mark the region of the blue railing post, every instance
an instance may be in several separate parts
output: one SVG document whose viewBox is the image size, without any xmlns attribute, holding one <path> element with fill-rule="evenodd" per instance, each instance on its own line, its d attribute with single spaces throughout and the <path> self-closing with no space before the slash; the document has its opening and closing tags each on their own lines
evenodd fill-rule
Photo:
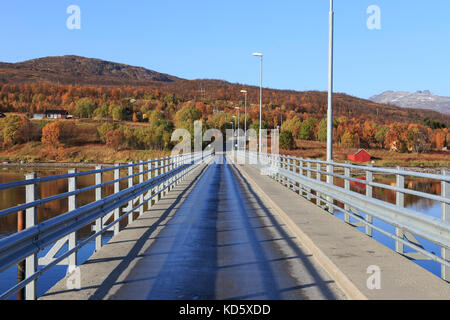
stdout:
<svg viewBox="0 0 450 320">
<path fill-rule="evenodd" d="M 166 196 L 168 192 L 168 188 L 170 179 L 165 179 L 164 184 L 164 193 L 163 191 L 164 196 Z M 164 163 L 164 173 L 170 172 L 169 171 L 169 158 L 165 158 Z"/>
<path fill-rule="evenodd" d="M 311 178 L 311 160 L 309 157 L 307 160 L 307 178 Z M 311 200 L 311 195 L 310 197 L 311 189 L 309 188 L 305 189 L 307 190 L 307 199 L 310 200 Z"/>
<path fill-rule="evenodd" d="M 351 170 L 349 167 L 345 167 L 344 170 L 344 177 L 345 175 L 344 184 L 344 189 L 350 192 L 351 186 L 349 178 L 351 177 Z M 344 216 L 344 220 L 346 223 L 350 223 L 350 217 L 349 213 L 346 212 L 350 211 L 350 209 L 349 205 L 346 203 L 344 203 L 344 212 L 345 210 Z M 347 161 L 344 163 L 347 165 L 350 163 Z"/>
<path fill-rule="evenodd" d="M 120 178 L 120 164 L 115 164 L 116 169 L 114 171 L 114 180 L 119 180 Z M 120 181 L 116 181 L 114 184 L 114 194 L 116 194 L 120 192 Z M 116 223 L 113 227 L 114 232 L 114 236 L 118 234 L 120 231 L 120 223 Z M 118 220 L 120 217 L 120 208 L 116 208 L 114 211 L 114 220 Z"/>
<path fill-rule="evenodd" d="M 404 193 L 397 190 L 396 195 L 396 205 L 401 208 L 405 207 L 404 206 Z M 396 184 L 397 188 L 399 188 L 404 189 L 405 185 L 405 179 L 404 175 L 400 174 L 396 174 Z M 404 253 L 404 244 L 396 239 L 396 252 L 402 254 Z M 398 227 L 396 227 L 396 236 L 400 238 L 400 239 L 404 239 L 404 233 L 402 229 Z M 402 170 L 402 168 L 397 166 L 397 170 Z"/>
<path fill-rule="evenodd" d="M 322 168 L 322 167 L 321 163 L 317 163 L 316 166 L 316 170 L 317 170 L 316 174 L 316 178 L 320 183 L 321 181 L 321 176 L 322 176 L 320 172 Z M 316 194 L 317 196 L 316 203 L 318 206 L 323 208 L 322 204 L 321 199 L 323 199 L 323 195 L 321 193 L 317 192 Z"/>
<path fill-rule="evenodd" d="M 366 173 L 366 183 L 367 181 L 366 188 L 366 195 L 368 198 L 372 198 L 373 196 L 373 187 L 370 185 L 373 181 L 373 172 L 369 170 L 367 170 Z M 372 228 L 368 225 L 366 223 L 365 229 L 366 235 L 370 236 L 371 237 L 373 236 L 373 232 Z M 371 224 L 373 223 L 373 219 L 371 215 L 367 214 L 366 215 L 366 221 Z M 369 165 L 369 167 L 372 167 L 372 165 Z"/>
<path fill-rule="evenodd" d="M 147 179 L 148 181 L 152 179 L 154 174 L 153 169 L 154 163 L 152 159 L 149 159 L 148 162 L 147 166 L 148 174 Z M 147 210 L 150 210 L 153 205 L 154 198 L 152 198 L 154 194 L 154 190 L 155 190 L 154 188 L 150 190 L 149 191 L 150 200 L 148 201 L 147 202 Z"/>
<path fill-rule="evenodd" d="M 169 179 L 169 187 L 167 191 L 171 191 L 174 187 L 174 186 L 173 182 L 175 181 L 175 177 L 173 177 Z M 169 171 L 172 171 L 174 168 L 174 159 L 175 159 L 174 157 L 170 157 L 169 160 L 170 165 L 169 167 Z"/>
<path fill-rule="evenodd" d="M 36 273 L 37 269 L 38 262 L 37 257 L 37 253 L 35 253 L 25 259 L 25 276 L 26 278 L 30 277 Z M 36 224 L 37 220 L 37 207 L 34 207 L 26 209 L 26 228 L 32 227 Z M 26 300 L 36 300 L 37 296 L 37 283 L 35 279 L 26 285 L 26 289 L 25 296 Z M 37 198 L 37 185 L 33 183 L 26 186 L 26 203 L 34 202 Z M 26 175 L 26 180 L 33 180 L 37 178 L 37 173 L 33 173 Z"/>
<path fill-rule="evenodd" d="M 103 197 L 103 191 L 101 186 L 95 189 L 95 201 L 100 201 Z M 102 172 L 99 172 L 95 174 L 95 184 L 100 186 L 103 182 L 103 176 Z M 102 234 L 101 234 L 96 237 L 95 244 L 96 242 L 95 249 L 97 252 L 102 246 L 102 238 L 103 240 Z M 96 220 L 95 225 L 95 232 L 99 232 L 103 227 L 102 222 L 102 217 L 101 217 Z M 103 166 L 100 165 L 95 168 L 96 171 L 102 170 Z"/>
<path fill-rule="evenodd" d="M 441 193 L 442 197 L 446 198 L 450 198 L 450 182 L 446 181 L 441 181 Z M 450 205 L 446 203 L 442 202 L 442 220 L 450 223 Z M 443 280 L 450 282 L 450 267 L 443 265 L 442 266 L 441 276 Z M 442 259 L 450 261 L 450 248 L 442 247 L 441 252 Z M 450 172 L 446 170 L 442 170 L 442 175 L 447 176 Z"/>
<path fill-rule="evenodd" d="M 133 181 L 135 179 L 132 177 L 134 173 L 134 164 L 133 162 L 129 162 L 128 173 L 128 186 L 129 188 L 133 187 L 134 183 Z M 131 199 L 128 204 L 127 211 L 133 209 L 133 204 L 135 199 Z M 133 221 L 133 213 L 132 213 L 128 215 L 128 224 L 131 224 Z"/>
<path fill-rule="evenodd" d="M 145 183 L 144 182 L 144 165 L 142 160 L 141 159 L 138 169 L 139 167 L 139 184 Z M 139 210 L 139 216 L 142 216 L 144 213 L 144 194 L 141 194 L 139 198 L 139 203 L 140 205 Z"/>
<path fill-rule="evenodd" d="M 78 255 L 76 251 L 68 257 L 68 273 L 72 272 L 76 269 L 77 265 L 77 257 Z M 77 230 L 68 235 L 68 246 L 69 250 L 74 249 L 77 245 Z M 68 197 L 68 210 L 69 212 L 73 211 L 77 209 L 77 195 L 73 195 Z M 68 192 L 76 191 L 77 187 L 77 176 L 68 178 Z M 67 172 L 70 174 L 77 174 L 77 169 L 72 169 Z"/>
<path fill-rule="evenodd" d="M 300 166 L 299 170 L 299 174 L 302 176 L 304 176 L 304 159 L 301 157 L 299 161 L 299 166 Z M 300 187 L 299 192 L 300 196 L 303 196 L 304 194 L 304 189 L 303 185 L 299 183 L 299 189 Z"/>
<path fill-rule="evenodd" d="M 158 166 L 157 174 L 158 172 L 157 176 L 159 176 L 163 174 L 164 173 L 163 168 L 164 163 L 163 158 L 159 158 L 157 162 L 157 168 Z M 158 186 L 157 188 L 157 192 L 158 196 L 157 197 L 157 201 L 155 202 L 159 202 L 162 198 L 163 195 L 162 194 L 163 187 L 164 185 L 162 181 Z"/>
<path fill-rule="evenodd" d="M 334 175 L 333 177 L 334 171 L 334 165 L 332 164 L 328 164 L 326 167 L 327 171 L 327 175 L 326 182 L 331 185 L 334 185 Z M 328 196 L 327 195 L 326 200 L 330 203 L 328 206 L 328 211 L 330 214 L 334 214 L 334 207 L 330 204 L 334 204 L 334 199 Z"/>
</svg>

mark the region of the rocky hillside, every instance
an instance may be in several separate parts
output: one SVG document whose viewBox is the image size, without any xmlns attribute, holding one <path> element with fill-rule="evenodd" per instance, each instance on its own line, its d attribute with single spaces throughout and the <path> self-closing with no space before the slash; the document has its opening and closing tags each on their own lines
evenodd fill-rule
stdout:
<svg viewBox="0 0 450 320">
<path fill-rule="evenodd" d="M 140 67 L 136 67 L 97 59 L 86 58 L 77 56 L 63 56 L 61 57 L 49 57 L 30 60 L 18 63 L 0 63 L 0 82 L 13 83 L 46 82 L 66 84 L 95 85 L 145 85 L 152 82 L 173 82 L 181 79 L 170 75 L 160 73 Z"/>
<path fill-rule="evenodd" d="M 382 93 L 382 94 L 371 97 L 370 100 L 379 103 L 389 104 L 405 108 L 427 109 L 435 111 L 446 114 L 450 114 L 450 97 L 444 97 L 435 95 L 426 89 L 425 91 L 418 91 L 413 93 L 409 92 L 401 92 L 387 91 Z"/>
</svg>

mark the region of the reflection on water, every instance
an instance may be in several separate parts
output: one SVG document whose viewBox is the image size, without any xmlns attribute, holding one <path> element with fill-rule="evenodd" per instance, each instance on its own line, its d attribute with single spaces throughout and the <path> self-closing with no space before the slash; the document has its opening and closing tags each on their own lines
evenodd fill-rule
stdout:
<svg viewBox="0 0 450 320">
<path fill-rule="evenodd" d="M 42 177 L 67 174 L 68 170 L 51 168 L 52 169 L 39 168 L 35 169 L 31 168 L 22 169 L 0 168 L 0 184 L 17 181 L 25 179 L 25 174 L 36 172 L 38 177 Z M 43 204 L 37 208 L 37 220 L 39 223 L 45 221 L 68 211 L 68 199 L 63 199 Z M 25 187 L 18 187 L 18 188 L 3 190 L 0 191 L 0 210 L 15 206 L 25 203 Z M 59 194 L 64 193 L 68 191 L 68 183 L 66 179 L 38 184 L 38 199 L 42 199 Z M 6 217 L 0 218 L 0 238 L 10 235 L 16 232 L 17 228 L 17 215 L 13 214 Z M 78 207 L 83 206 L 95 200 L 95 189 L 84 193 L 77 195 Z M 77 187 L 79 189 L 94 185 L 95 181 L 94 175 L 77 177 Z M 85 239 L 92 234 L 90 226 L 85 227 L 77 232 L 80 239 Z M 113 185 L 109 185 L 103 188 L 103 197 L 111 195 L 114 189 Z M 103 174 L 103 181 L 105 182 L 113 180 L 113 173 L 110 171 Z M 127 181 L 121 181 L 121 188 L 127 188 Z M 95 170 L 92 168 L 82 168 L 79 172 Z M 126 172 L 122 172 L 123 177 Z"/>
<path fill-rule="evenodd" d="M 404 206 L 409 209 L 441 219 L 441 203 L 434 200 L 427 199 L 412 195 L 404 194 Z M 435 195 L 441 195 L 441 184 L 439 181 L 426 179 L 405 177 L 405 188 L 412 190 L 423 192 Z M 378 188 L 373 188 L 373 197 L 396 205 L 396 192 L 394 191 L 376 187 Z M 414 262 L 439 277 L 441 276 L 441 265 L 437 262 L 426 260 L 416 260 Z M 376 230 L 373 230 L 373 238 L 380 242 L 391 249 L 395 251 L 395 241 L 389 237 Z M 415 236 L 422 246 L 428 251 L 433 253 L 438 256 L 441 256 L 441 248 L 437 245 L 428 240 Z M 392 186 L 396 186 L 396 180 L 395 176 L 388 176 L 374 175 L 374 182 Z M 373 218 L 373 224 L 378 227 L 395 235 L 395 227 L 388 224 L 383 221 Z M 362 194 L 366 193 L 365 185 L 360 183 L 351 183 L 351 190 Z M 345 182 L 341 179 L 336 179 L 335 184 L 343 187 Z M 337 217 L 344 220 L 344 216 L 343 212 L 336 212 Z M 405 246 L 405 252 L 412 252 L 413 250 Z M 365 233 L 365 227 L 359 227 L 358 230 Z M 365 180 L 365 177 L 355 177 L 361 180 Z M 339 206 L 343 208 L 343 204 L 339 203 Z"/>
<path fill-rule="evenodd" d="M 436 206 L 440 207 L 440 203 L 433 200 L 423 198 L 413 195 L 405 194 L 404 198 L 405 200 L 404 205 L 405 207 L 419 212 L 441 218 L 441 213 L 440 209 L 436 211 Z M 405 178 L 405 188 L 416 191 L 427 193 L 434 195 L 441 195 L 441 184 L 439 181 L 419 178 Z M 388 202 L 392 204 L 396 204 L 396 192 L 391 190 L 376 187 L 372 189 L 374 198 Z M 394 187 L 396 186 L 396 178 L 393 176 L 378 176 L 374 175 L 374 182 Z M 367 193 L 365 184 L 358 182 L 351 182 L 351 190 L 363 194 Z M 344 187 L 344 179 L 335 179 L 335 185 L 342 187 Z M 365 177 L 356 176 L 355 178 L 365 181 Z"/>
<path fill-rule="evenodd" d="M 408 209 L 441 219 L 441 203 L 436 201 L 408 194 L 404 194 L 404 206 Z M 440 181 L 418 178 L 405 177 L 405 188 L 434 195 L 441 195 L 441 185 Z M 396 192 L 391 190 L 377 187 L 373 187 L 372 192 L 372 196 L 377 199 L 385 201 L 392 204 L 396 204 Z M 415 260 L 414 262 L 439 277 L 441 276 L 441 265 L 437 262 L 425 260 Z M 373 238 L 393 250 L 395 250 L 395 241 L 391 238 L 376 230 L 373 230 Z M 394 187 L 396 186 L 396 177 L 384 175 L 374 174 L 373 179 L 374 182 Z M 431 252 L 440 257 L 441 255 L 441 248 L 437 245 L 429 241 L 416 236 L 420 243 L 427 251 Z M 373 224 L 383 230 L 395 235 L 395 228 L 381 220 L 373 218 Z M 366 186 L 363 182 L 351 181 L 350 185 L 351 191 L 366 195 Z M 334 184 L 343 188 L 345 184 L 343 179 L 335 177 Z M 336 210 L 334 215 L 344 221 L 344 215 L 343 211 Z M 365 176 L 351 176 L 360 180 L 366 180 Z M 358 230 L 365 233 L 365 227 L 357 227 Z M 344 203 L 336 202 L 339 207 L 344 208 Z M 405 252 L 411 252 L 413 250 L 405 246 Z M 356 219 L 351 218 L 351 222 L 357 222 Z M 326 181 L 326 178 L 323 174 L 322 181 Z M 364 215 L 363 211 L 358 214 Z M 311 201 L 316 203 L 316 199 Z M 313 173 L 313 178 L 316 178 Z"/>
<path fill-rule="evenodd" d="M 4 168 L 0 167 L 0 184 L 17 181 L 24 180 L 26 174 L 36 172 L 38 177 L 42 177 L 67 174 L 67 168 Z M 38 207 L 37 212 L 37 221 L 42 222 L 67 212 L 68 210 L 68 203 L 67 199 L 63 199 L 47 203 Z M 0 190 L 0 210 L 4 209 L 25 203 L 25 186 L 12 189 L 4 190 Z M 38 279 L 38 294 L 41 295 L 44 293 L 65 276 L 67 267 L 63 266 L 58 266 L 53 268 Z M 67 192 L 69 187 L 66 179 L 39 184 L 37 192 L 39 200 L 45 198 Z M 17 229 L 17 214 L 12 214 L 0 219 L 0 239 L 15 233 Z M 0 292 L 3 292 L 12 286 L 16 283 L 16 267 L 12 267 L 4 272 L 0 273 Z M 80 264 L 87 260 L 93 253 L 95 249 L 95 242 L 93 241 L 80 250 L 78 256 L 78 263 Z M 77 198 L 79 208 L 95 200 L 95 190 L 81 193 Z M 93 185 L 95 181 L 94 175 L 90 175 L 77 178 L 77 185 L 78 189 L 84 188 Z M 93 234 L 90 224 L 84 227 L 77 232 L 78 240 L 84 240 Z M 114 189 L 113 184 L 103 188 L 103 197 L 111 195 Z M 108 172 L 103 174 L 103 181 L 105 182 L 113 180 L 113 172 Z M 108 233 L 103 237 L 105 243 L 111 239 L 112 235 Z M 42 258 L 50 248 L 46 248 L 37 255 Z M 128 182 L 122 180 L 120 188 L 125 188 Z M 82 168 L 78 172 L 94 170 L 92 168 Z M 120 223 L 123 228 L 127 222 L 126 219 Z M 122 172 L 123 177 L 126 172 Z M 107 222 L 111 222 L 112 218 Z M 67 247 L 62 249 L 67 250 Z"/>
</svg>

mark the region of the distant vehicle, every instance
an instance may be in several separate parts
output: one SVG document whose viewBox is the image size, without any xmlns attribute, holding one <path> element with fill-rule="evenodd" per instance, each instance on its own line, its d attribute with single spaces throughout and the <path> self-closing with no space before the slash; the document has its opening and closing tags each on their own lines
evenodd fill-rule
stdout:
<svg viewBox="0 0 450 320">
<path fill-rule="evenodd" d="M 6 118 L 6 115 L 2 113 L 0 113 L 0 118 Z"/>
<path fill-rule="evenodd" d="M 68 115 L 67 114 L 66 119 L 73 119 L 73 116 L 72 115 Z"/>
<path fill-rule="evenodd" d="M 42 119 L 46 116 L 44 114 L 33 114 L 33 119 Z"/>
</svg>

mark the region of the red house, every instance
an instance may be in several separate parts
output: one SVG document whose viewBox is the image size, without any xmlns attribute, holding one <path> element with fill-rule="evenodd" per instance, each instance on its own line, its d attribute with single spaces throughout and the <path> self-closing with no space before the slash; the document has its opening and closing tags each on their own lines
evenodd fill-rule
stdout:
<svg viewBox="0 0 450 320">
<path fill-rule="evenodd" d="M 348 155 L 348 159 L 351 161 L 356 162 L 368 162 L 371 160 L 371 156 L 366 150 L 362 149 L 361 149 L 355 153 L 351 154 Z"/>
<path fill-rule="evenodd" d="M 68 115 L 68 111 L 62 110 L 47 110 L 45 113 L 46 118 L 55 119 L 66 119 Z"/>
</svg>

